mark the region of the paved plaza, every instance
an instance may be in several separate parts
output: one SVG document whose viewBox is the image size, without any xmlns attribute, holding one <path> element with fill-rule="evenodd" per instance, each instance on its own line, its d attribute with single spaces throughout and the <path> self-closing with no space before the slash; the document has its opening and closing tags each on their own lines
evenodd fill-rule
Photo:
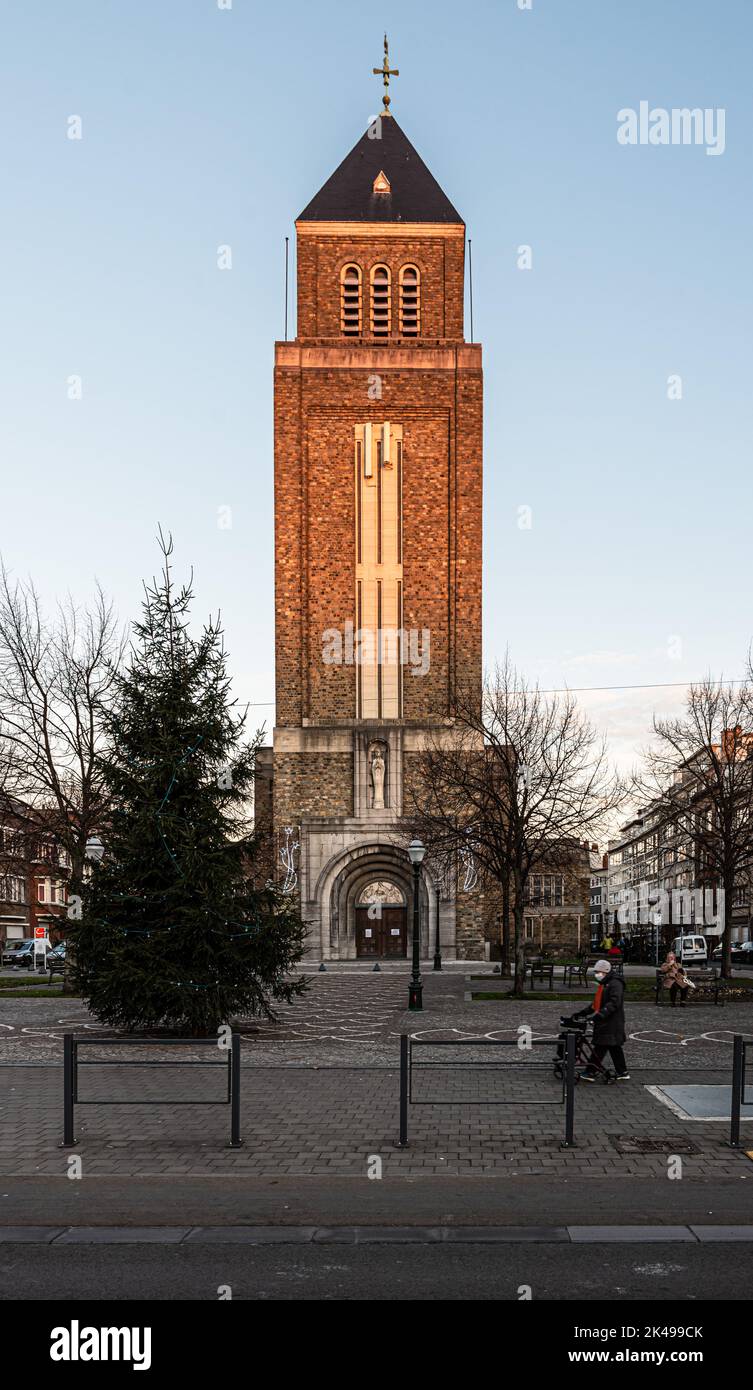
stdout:
<svg viewBox="0 0 753 1390">
<path fill-rule="evenodd" d="M 408 1148 L 398 1148 L 399 1035 L 407 1031 L 416 1039 L 516 1039 L 518 1026 L 530 1026 L 533 1038 L 551 1038 L 567 1005 L 556 1001 L 471 1001 L 468 972 L 457 968 L 426 976 L 424 1013 L 406 1012 L 406 967 L 378 973 L 348 970 L 313 975 L 307 996 L 279 1009 L 277 1022 L 251 1024 L 242 1039 L 242 1149 L 228 1149 L 229 1107 L 194 1104 L 223 1097 L 224 1072 L 203 1067 L 123 1066 L 123 1051 L 99 1043 L 80 1052 L 85 1062 L 107 1061 L 107 1067 L 81 1067 L 79 1100 L 123 1099 L 138 1105 L 78 1105 L 75 1116 L 76 1153 L 87 1177 L 221 1176 L 367 1178 L 378 1158 L 382 1177 L 524 1177 L 536 1175 L 588 1178 L 667 1177 L 668 1155 L 680 1154 L 687 1179 L 730 1178 L 747 1185 L 753 1177 L 753 1161 L 727 1146 L 728 1121 L 695 1121 L 662 1100 L 662 1087 L 730 1085 L 733 1032 L 753 1038 L 753 1005 L 698 1005 L 674 1011 L 650 1003 L 628 1007 L 630 1083 L 576 1088 L 575 1149 L 563 1151 L 564 1114 L 561 1088 L 553 1074 L 551 1045 L 531 1048 L 416 1048 Z M 62 1036 L 65 1031 L 101 1031 L 78 1000 L 4 1000 L 0 1025 L 1 1100 L 0 1175 L 29 1178 L 65 1174 L 70 1152 L 62 1149 Z M 175 1049 L 138 1049 L 143 1062 L 175 1061 Z M 207 1047 L 181 1048 L 181 1060 L 216 1061 Z M 146 1105 L 168 1097 L 191 1104 Z"/>
</svg>

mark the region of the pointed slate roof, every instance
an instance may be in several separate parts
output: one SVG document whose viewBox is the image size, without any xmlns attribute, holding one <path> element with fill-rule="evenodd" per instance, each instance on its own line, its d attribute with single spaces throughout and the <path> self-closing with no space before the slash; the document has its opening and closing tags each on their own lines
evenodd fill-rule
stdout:
<svg viewBox="0 0 753 1390">
<path fill-rule="evenodd" d="M 394 118 L 388 115 L 380 120 L 381 138 L 370 138 L 368 130 L 361 138 L 296 220 L 305 222 L 328 221 L 358 222 L 463 223 L 463 219 L 450 202 Z M 383 172 L 391 185 L 390 193 L 374 193 L 374 180 Z"/>
</svg>

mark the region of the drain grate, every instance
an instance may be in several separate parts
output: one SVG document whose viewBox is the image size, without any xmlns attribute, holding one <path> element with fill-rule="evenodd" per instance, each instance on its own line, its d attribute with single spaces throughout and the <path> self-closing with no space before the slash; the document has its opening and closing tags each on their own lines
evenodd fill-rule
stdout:
<svg viewBox="0 0 753 1390">
<path fill-rule="evenodd" d="M 698 1148 L 690 1139 L 677 1137 L 651 1137 L 608 1135 L 610 1142 L 617 1152 L 625 1155 L 642 1154 L 671 1154 L 690 1155 L 700 1153 Z"/>
</svg>

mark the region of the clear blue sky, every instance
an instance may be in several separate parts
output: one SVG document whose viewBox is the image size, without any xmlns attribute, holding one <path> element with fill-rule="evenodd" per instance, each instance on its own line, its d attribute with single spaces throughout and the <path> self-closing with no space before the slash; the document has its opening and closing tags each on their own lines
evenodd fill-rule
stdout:
<svg viewBox="0 0 753 1390">
<path fill-rule="evenodd" d="M 173 530 L 178 567 L 194 565 L 198 616 L 221 607 L 239 696 L 257 702 L 273 697 L 272 346 L 283 330 L 283 254 L 293 219 L 355 142 L 379 105 L 383 27 L 390 32 L 394 113 L 468 224 L 473 243 L 475 336 L 485 349 L 485 653 L 489 662 L 509 644 L 517 663 L 548 686 L 680 681 L 712 669 L 737 676 L 751 633 L 751 412 L 753 5 L 746 0 L 534 0 L 530 13 L 511 0 L 355 5 L 338 0 L 266 6 L 239 0 L 223 11 L 212 0 L 37 0 L 5 7 L 1 61 L 4 149 L 0 227 L 4 362 L 0 380 L 3 461 L 0 548 L 13 570 L 32 574 L 48 601 L 68 589 L 84 600 L 97 576 L 126 618 L 137 611 L 141 579 L 154 571 L 156 524 Z M 617 111 L 645 100 L 652 106 L 726 108 L 726 151 L 716 158 L 697 147 L 622 147 L 616 141 Z M 674 691 L 589 697 L 622 754 L 638 740 L 652 706 L 669 707 Z M 684 400 L 668 402 L 665 382 L 673 372 L 682 375 Z M 533 246 L 534 271 L 516 269 L 516 247 Z M 219 244 L 232 246 L 233 271 L 215 268 Z M 82 376 L 82 401 L 67 400 L 67 378 Z M 69 116 L 82 117 L 83 139 L 66 138 Z M 232 530 L 217 529 L 218 507 L 232 507 Z M 517 527 L 522 505 L 533 507 L 532 529 Z"/>
</svg>

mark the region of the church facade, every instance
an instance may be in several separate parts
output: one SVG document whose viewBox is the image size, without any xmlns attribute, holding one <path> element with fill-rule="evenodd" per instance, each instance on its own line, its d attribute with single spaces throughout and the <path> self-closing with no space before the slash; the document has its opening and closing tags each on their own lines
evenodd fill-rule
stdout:
<svg viewBox="0 0 753 1390">
<path fill-rule="evenodd" d="M 273 747 L 260 753 L 259 772 L 271 817 L 278 877 L 297 898 L 309 931 L 307 957 L 326 961 L 403 956 L 409 948 L 411 872 L 401 820 L 413 762 L 428 732 L 449 724 L 456 680 L 481 682 L 482 450 L 482 351 L 464 338 L 465 223 L 386 108 L 297 219 L 297 337 L 276 344 L 274 377 L 276 712 Z M 477 900 L 441 878 L 425 860 L 420 885 L 421 954 L 435 949 L 437 927 L 445 957 L 479 958 L 485 937 Z"/>
</svg>

